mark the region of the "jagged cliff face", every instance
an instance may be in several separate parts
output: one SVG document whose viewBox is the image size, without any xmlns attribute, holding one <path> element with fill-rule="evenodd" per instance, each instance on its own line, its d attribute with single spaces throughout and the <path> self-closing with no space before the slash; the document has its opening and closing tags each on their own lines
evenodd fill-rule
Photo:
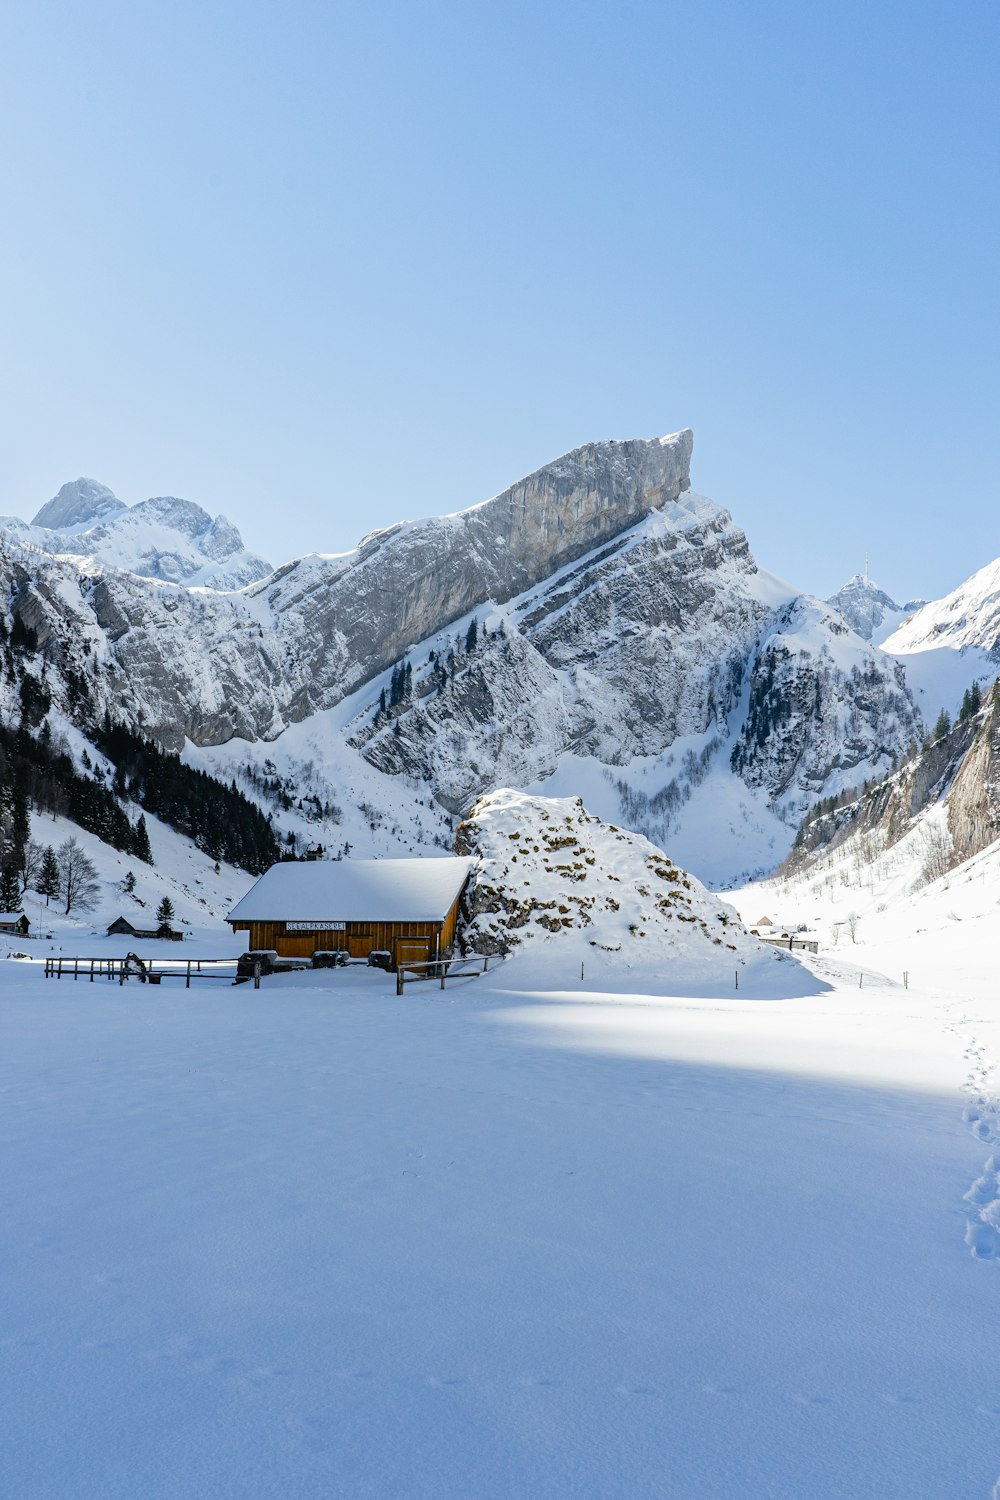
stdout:
<svg viewBox="0 0 1000 1500">
<path fill-rule="evenodd" d="M 751 786 L 762 786 L 779 799 L 799 791 L 802 806 L 816 799 L 833 777 L 844 783 L 858 766 L 877 764 L 888 746 L 900 748 L 921 731 L 921 719 L 909 695 L 902 668 L 862 642 L 830 609 L 800 597 L 779 611 L 761 641 L 750 670 L 747 714 L 732 754 L 732 767 Z"/>
<path fill-rule="evenodd" d="M 681 735 L 699 735 L 724 720 L 738 699 L 743 662 L 768 611 L 754 592 L 756 571 L 743 534 L 718 507 L 691 495 L 517 599 L 500 615 L 501 623 L 453 673 L 441 673 L 419 659 L 415 704 L 357 739 L 368 760 L 391 774 L 407 773 L 433 782 L 445 804 L 458 813 L 497 780 L 523 785 L 549 776 L 568 751 L 617 767 L 638 755 L 656 755 Z"/>
<path fill-rule="evenodd" d="M 336 557 L 309 556 L 280 569 L 257 586 L 229 596 L 150 587 L 146 578 L 107 569 L 79 584 L 72 570 L 38 567 L 50 597 L 82 591 L 98 629 L 130 685 L 146 728 L 167 744 L 224 742 L 236 734 L 250 738 L 273 737 L 286 725 L 332 705 L 399 659 L 411 647 L 488 600 L 502 604 L 679 498 L 689 488 L 690 431 L 659 440 L 587 445 L 469 511 L 371 534 L 351 553 Z M 59 632 L 36 602 L 20 601 L 41 633 Z"/>
<path fill-rule="evenodd" d="M 996 687 L 983 710 L 957 722 L 946 734 L 907 757 L 897 771 L 864 789 L 840 807 L 822 813 L 806 823 L 787 866 L 792 871 L 808 869 L 819 855 L 874 834 L 873 849 L 891 849 L 933 812 L 943 807 L 947 840 L 936 840 L 936 873 L 942 873 L 982 851 L 1000 837 L 1000 687 Z"/>
<path fill-rule="evenodd" d="M 59 671 L 87 680 L 90 713 L 110 709 L 169 746 L 221 747 L 214 763 L 223 775 L 247 753 L 226 745 L 279 740 L 286 729 L 338 707 L 328 765 L 354 754 L 393 783 L 428 791 L 455 815 L 499 784 L 530 786 L 580 763 L 614 802 L 609 811 L 661 840 L 671 833 L 670 813 L 710 774 L 729 786 L 735 773 L 746 796 L 789 821 L 821 793 L 882 769 L 921 726 L 895 665 L 849 630 L 837 612 L 794 594 L 758 569 L 743 533 L 726 511 L 690 490 L 691 433 L 658 440 L 587 445 L 469 511 L 373 533 L 352 554 L 304 557 L 239 592 L 184 588 L 126 572 L 46 557 L 9 536 L 0 539 L 0 565 L 11 610 L 38 633 L 60 697 Z M 412 672 L 405 696 L 385 713 L 378 703 L 391 671 L 406 659 Z M 465 633 L 473 615 L 480 624 L 475 650 L 466 650 Z M 166 501 L 157 503 L 179 524 L 185 519 Z M 686 747 L 673 770 L 671 746 Z"/>
</svg>

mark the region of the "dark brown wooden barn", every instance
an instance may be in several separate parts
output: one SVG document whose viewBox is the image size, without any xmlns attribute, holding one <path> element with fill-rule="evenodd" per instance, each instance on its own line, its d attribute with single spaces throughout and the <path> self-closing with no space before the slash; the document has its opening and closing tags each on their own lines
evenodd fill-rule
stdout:
<svg viewBox="0 0 1000 1500">
<path fill-rule="evenodd" d="M 459 900 L 475 861 L 454 856 L 404 859 L 286 862 L 271 867 L 232 910 L 227 918 L 234 931 L 248 931 L 250 950 L 274 950 L 282 957 L 309 958 L 316 952 L 346 951 L 351 958 L 366 958 L 372 951 L 390 952 L 394 962 L 433 959 L 448 953 L 455 940 Z"/>
</svg>

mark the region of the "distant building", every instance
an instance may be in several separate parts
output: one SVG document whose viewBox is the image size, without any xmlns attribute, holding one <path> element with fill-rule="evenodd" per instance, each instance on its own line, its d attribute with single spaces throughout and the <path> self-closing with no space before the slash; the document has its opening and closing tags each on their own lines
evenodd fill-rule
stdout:
<svg viewBox="0 0 1000 1500">
<path fill-rule="evenodd" d="M 141 929 L 136 927 L 127 919 L 120 916 L 107 927 L 107 935 L 121 935 L 148 940 L 158 939 L 163 940 L 182 941 L 184 932 L 172 928 L 167 924 L 163 924 L 157 929 Z"/>
<path fill-rule="evenodd" d="M 389 952 L 394 962 L 428 960 L 444 955 L 455 941 L 459 900 L 476 861 L 455 856 L 401 859 L 282 862 L 271 867 L 232 910 L 227 918 L 234 931 L 248 931 L 250 950 L 271 950 L 287 958 L 310 958 L 314 952 L 346 951 L 351 958 L 367 958 L 371 952 Z"/>
<path fill-rule="evenodd" d="M 29 920 L 23 912 L 11 912 L 9 913 L 0 913 L 0 933 L 12 934 L 23 938 L 28 936 L 30 925 Z"/>
</svg>

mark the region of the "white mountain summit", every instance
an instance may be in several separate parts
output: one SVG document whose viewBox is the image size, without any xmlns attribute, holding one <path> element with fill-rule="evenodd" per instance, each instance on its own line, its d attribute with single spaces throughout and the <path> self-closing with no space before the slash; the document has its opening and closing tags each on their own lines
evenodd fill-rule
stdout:
<svg viewBox="0 0 1000 1500">
<path fill-rule="evenodd" d="M 92 479 L 81 478 L 63 485 L 55 497 L 40 508 L 30 525 L 15 517 L 0 517 L 0 528 L 19 539 L 54 555 L 75 558 L 85 567 L 125 569 L 142 577 L 217 589 L 241 588 L 270 574 L 272 565 L 247 550 L 237 529 L 224 515 L 213 517 L 196 503 L 173 497 L 155 497 L 129 507 L 108 488 Z"/>
</svg>

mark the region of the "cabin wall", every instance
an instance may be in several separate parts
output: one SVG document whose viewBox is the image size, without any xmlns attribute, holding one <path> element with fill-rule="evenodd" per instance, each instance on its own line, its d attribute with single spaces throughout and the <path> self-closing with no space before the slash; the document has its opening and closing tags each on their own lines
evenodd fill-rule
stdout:
<svg viewBox="0 0 1000 1500">
<path fill-rule="evenodd" d="M 346 949 L 352 958 L 366 958 L 371 951 L 384 950 L 396 955 L 399 947 L 401 957 L 411 959 L 433 957 L 437 947 L 437 936 L 442 924 L 437 922 L 407 923 L 376 922 L 364 923 L 348 923 L 343 930 L 289 931 L 283 922 L 256 922 L 234 925 L 234 930 L 249 931 L 248 949 L 274 950 L 282 957 L 309 958 L 316 950 L 333 951 Z"/>
</svg>

